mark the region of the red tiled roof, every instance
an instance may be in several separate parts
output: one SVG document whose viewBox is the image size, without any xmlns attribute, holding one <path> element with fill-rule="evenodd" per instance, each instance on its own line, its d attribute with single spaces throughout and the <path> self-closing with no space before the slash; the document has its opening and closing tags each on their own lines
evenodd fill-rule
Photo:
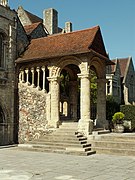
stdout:
<svg viewBox="0 0 135 180">
<path fill-rule="evenodd" d="M 34 39 L 31 42 L 31 43 L 28 48 L 24 53 L 21 58 L 17 58 L 19 59 L 15 62 L 30 61 L 28 60 L 45 59 L 54 57 L 58 57 L 68 55 L 78 54 L 82 53 L 86 53 L 90 51 L 91 49 L 108 58 L 108 56 L 106 53 L 101 34 L 99 26 L 97 26 L 92 28 L 79 31 L 72 32 L 63 34 L 58 34 L 42 38 Z"/>
<path fill-rule="evenodd" d="M 124 77 L 125 75 L 125 71 L 128 64 L 129 58 L 120 58 L 122 59 L 118 59 L 120 67 L 121 72 L 121 76 Z"/>
<path fill-rule="evenodd" d="M 40 22 L 36 22 L 38 23 L 34 23 L 30 25 L 24 26 L 24 28 L 27 34 L 29 34 L 36 28 L 37 28 L 38 25 L 42 23 Z"/>
<path fill-rule="evenodd" d="M 43 21 L 44 20 L 39 17 L 25 10 L 24 10 L 28 17 L 32 23 L 43 22 Z"/>
<path fill-rule="evenodd" d="M 119 58 L 111 60 L 112 62 L 117 63 L 116 61 L 118 60 L 120 66 L 121 76 L 122 77 L 126 76 L 125 75 L 125 72 L 128 64 L 129 58 Z M 116 65 L 112 65 L 111 68 L 112 68 L 112 72 L 115 72 L 115 69 Z"/>
</svg>

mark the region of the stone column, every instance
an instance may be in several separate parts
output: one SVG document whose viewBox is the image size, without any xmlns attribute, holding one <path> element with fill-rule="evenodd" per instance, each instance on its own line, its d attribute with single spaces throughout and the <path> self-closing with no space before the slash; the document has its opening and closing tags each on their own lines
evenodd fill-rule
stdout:
<svg viewBox="0 0 135 180">
<path fill-rule="evenodd" d="M 71 106 L 69 107 L 73 109 L 70 109 L 71 112 L 72 110 L 71 119 L 73 119 L 75 121 L 77 121 L 77 102 L 78 96 L 77 98 L 78 93 L 77 92 L 78 82 L 76 81 L 70 81 L 69 84 L 69 95 L 70 101 L 69 101 Z"/>
<path fill-rule="evenodd" d="M 97 79 L 97 117 L 96 126 L 97 128 L 101 128 L 105 129 L 108 128 L 108 123 L 106 119 L 106 79 Z"/>
<path fill-rule="evenodd" d="M 43 72 L 43 87 L 42 91 L 45 92 L 46 92 L 45 87 L 45 66 L 44 66 L 41 68 Z"/>
<path fill-rule="evenodd" d="M 37 89 L 40 90 L 41 90 L 40 85 L 39 87 L 40 77 L 40 67 L 38 67 L 36 68 L 37 74 Z"/>
<path fill-rule="evenodd" d="M 81 113 L 80 111 L 81 117 L 81 119 L 79 121 L 78 128 L 78 132 L 80 132 L 87 136 L 91 133 L 92 133 L 93 127 L 93 122 L 94 121 L 90 120 L 90 79 L 89 74 L 79 74 L 78 76 L 81 80 L 81 87 L 80 92 L 81 90 L 80 97 L 81 95 L 80 100 L 80 104 L 81 108 L 80 106 Z"/>
<path fill-rule="evenodd" d="M 21 82 L 24 83 L 25 82 L 24 79 L 24 70 L 23 69 L 19 70 L 21 71 Z"/>
<path fill-rule="evenodd" d="M 27 68 L 25 69 L 26 77 L 26 84 L 29 85 L 30 85 L 29 80 L 29 69 Z"/>
<path fill-rule="evenodd" d="M 51 118 L 49 124 L 51 126 L 55 127 L 55 128 L 59 127 L 59 121 L 60 123 L 59 118 L 60 120 L 59 113 L 59 105 L 60 107 L 59 102 L 60 100 L 59 95 L 60 91 L 59 93 L 59 87 L 60 79 L 57 77 L 49 77 L 48 79 L 50 82 L 50 89 L 51 97 L 50 101 L 51 111 L 50 109 L 51 113 L 49 114 L 51 114 Z"/>
<path fill-rule="evenodd" d="M 31 86 L 34 87 L 35 87 L 34 80 L 34 71 L 35 73 L 34 68 L 31 68 L 32 78 L 32 82 Z"/>
</svg>

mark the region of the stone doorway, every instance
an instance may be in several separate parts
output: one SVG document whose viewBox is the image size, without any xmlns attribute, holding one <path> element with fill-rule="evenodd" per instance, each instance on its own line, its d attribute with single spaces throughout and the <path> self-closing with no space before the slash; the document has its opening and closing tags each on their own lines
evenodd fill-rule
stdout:
<svg viewBox="0 0 135 180">
<path fill-rule="evenodd" d="M 80 81 L 77 75 L 78 74 L 80 73 L 79 67 L 73 64 L 68 64 L 70 65 L 65 66 L 62 70 L 60 74 L 61 81 L 60 84 L 60 120 L 63 121 L 78 121 L 80 117 Z"/>
</svg>

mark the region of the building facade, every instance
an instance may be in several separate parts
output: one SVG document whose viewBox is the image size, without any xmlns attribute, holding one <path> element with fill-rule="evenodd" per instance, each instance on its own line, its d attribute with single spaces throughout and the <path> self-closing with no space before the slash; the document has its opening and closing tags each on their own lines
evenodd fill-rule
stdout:
<svg viewBox="0 0 135 180">
<path fill-rule="evenodd" d="M 119 104 L 133 104 L 134 106 L 135 98 L 135 72 L 132 57 L 127 57 L 129 58 L 118 58 L 114 60 L 111 61 L 115 63 L 115 65 L 108 66 L 107 69 L 106 78 L 108 81 L 107 80 L 106 91 L 107 95 L 112 95 Z"/>
<path fill-rule="evenodd" d="M 107 55 L 99 26 L 94 27 L 84 30 L 72 32 L 72 24 L 66 21 L 64 29 L 58 26 L 58 14 L 56 10 L 52 9 L 45 10 L 43 20 L 20 7 L 18 8 L 17 12 L 9 8 L 7 1 L 1 1 L 0 10 L 0 50 L 1 54 L 0 59 L 0 92 L 1 96 L 0 103 L 0 122 L 1 144 L 24 143 L 36 138 L 37 138 L 51 130 L 59 127 L 63 120 L 69 121 L 78 121 L 78 132 L 85 134 L 86 136 L 93 131 L 93 123 L 90 117 L 91 112 L 90 111 L 90 70 L 95 71 L 97 76 L 98 91 L 97 106 L 97 111 L 98 115 L 96 127 L 107 128 L 106 113 L 106 65 L 112 64 Z"/>
</svg>

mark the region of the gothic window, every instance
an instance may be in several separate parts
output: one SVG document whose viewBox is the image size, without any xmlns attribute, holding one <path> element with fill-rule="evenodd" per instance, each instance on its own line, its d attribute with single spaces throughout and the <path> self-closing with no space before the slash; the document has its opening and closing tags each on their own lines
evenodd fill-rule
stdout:
<svg viewBox="0 0 135 180">
<path fill-rule="evenodd" d="M 4 44 L 3 46 L 4 39 L 2 34 L 0 34 L 0 67 L 3 67 L 4 65 Z"/>
</svg>

